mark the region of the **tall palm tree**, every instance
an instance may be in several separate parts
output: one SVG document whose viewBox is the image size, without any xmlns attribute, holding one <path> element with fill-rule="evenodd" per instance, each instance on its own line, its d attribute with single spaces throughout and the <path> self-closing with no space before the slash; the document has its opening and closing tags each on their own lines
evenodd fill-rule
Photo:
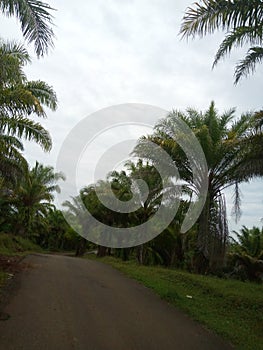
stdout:
<svg viewBox="0 0 263 350">
<path fill-rule="evenodd" d="M 24 66 L 30 61 L 28 53 L 24 47 L 13 42 L 8 42 L 0 41 L 0 113 L 1 117 L 0 124 L 1 131 L 20 138 L 23 137 L 29 140 L 33 140 L 40 144 L 45 150 L 49 150 L 51 146 L 51 140 L 47 131 L 38 123 L 34 122 L 27 117 L 35 115 L 41 117 L 47 117 L 43 107 L 46 106 L 52 110 L 55 110 L 57 106 L 57 98 L 55 92 L 49 85 L 42 81 L 28 81 L 23 71 Z"/>
<path fill-rule="evenodd" d="M 240 205 L 239 184 L 243 181 L 247 181 L 252 177 L 263 173 L 257 173 L 250 163 L 250 158 L 253 153 L 254 146 L 251 140 L 256 135 L 260 144 L 263 140 L 263 133 L 258 131 L 255 135 L 255 119 L 249 114 L 244 115 L 238 119 L 234 119 L 234 108 L 221 115 L 219 115 L 213 102 L 212 102 L 208 110 L 204 113 L 189 108 L 185 113 L 179 111 L 175 111 L 169 114 L 166 118 L 161 120 L 155 127 L 154 134 L 148 137 L 149 140 L 159 145 L 170 155 L 178 169 L 181 177 L 185 182 L 185 186 L 190 193 L 195 193 L 196 196 L 202 195 L 196 185 L 193 178 L 193 173 L 186 155 L 171 135 L 176 134 L 177 118 L 181 119 L 192 129 L 199 141 L 206 157 L 208 168 L 208 192 L 204 207 L 198 221 L 198 239 L 197 246 L 199 254 L 210 266 L 210 268 L 215 268 L 223 263 L 228 235 L 228 229 L 226 217 L 226 206 L 223 192 L 225 188 L 233 186 L 235 190 L 235 196 L 234 207 L 236 215 L 238 218 Z M 139 157 L 141 153 L 141 149 L 145 155 L 144 142 L 143 138 L 135 149 Z M 151 153 L 148 158 L 151 159 Z"/>
<path fill-rule="evenodd" d="M 9 17 L 14 16 L 19 20 L 24 38 L 30 43 L 34 42 L 35 47 L 35 51 L 38 57 L 42 56 L 48 52 L 48 48 L 53 46 L 53 42 L 54 34 L 52 28 L 52 21 L 53 17 L 51 13 L 54 9 L 48 5 L 48 4 L 38 0 L 0 0 L 0 11 L 5 15 Z"/>
<path fill-rule="evenodd" d="M 11 166 L 13 170 L 12 174 L 16 173 L 20 165 L 25 163 L 21 154 L 23 147 L 21 142 L 21 138 L 31 141 L 35 141 L 46 151 L 50 150 L 51 146 L 51 138 L 47 130 L 38 123 L 31 119 L 31 116 L 46 117 L 45 106 L 55 111 L 57 104 L 57 98 L 55 93 L 49 85 L 42 81 L 28 81 L 23 71 L 24 65 L 30 61 L 28 53 L 23 46 L 12 42 L 8 42 L 0 41 L 0 136 L 1 158 L 1 175 L 8 177 L 10 174 Z"/>
<path fill-rule="evenodd" d="M 225 37 L 216 54 L 213 67 L 235 47 L 241 47 L 248 43 L 251 46 L 246 55 L 236 66 L 235 73 L 235 85 L 243 77 L 245 77 L 254 72 L 257 63 L 261 62 L 263 58 L 263 5 L 262 1 L 252 0 L 234 0 L 230 1 L 222 0 L 200 0 L 191 7 L 187 7 L 183 20 L 180 33 L 184 37 L 195 37 L 196 35 L 203 36 L 212 33 L 217 30 L 222 30 L 227 32 Z"/>
</svg>

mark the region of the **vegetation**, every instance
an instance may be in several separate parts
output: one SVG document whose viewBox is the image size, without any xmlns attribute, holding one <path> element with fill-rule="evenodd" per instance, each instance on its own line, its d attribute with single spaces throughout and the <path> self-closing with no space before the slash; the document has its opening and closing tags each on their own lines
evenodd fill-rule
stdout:
<svg viewBox="0 0 263 350">
<path fill-rule="evenodd" d="M 43 219 L 51 208 L 51 203 L 53 199 L 52 191 L 57 190 L 56 182 L 59 178 L 63 178 L 62 174 L 55 174 L 53 168 L 36 163 L 35 167 L 30 169 L 22 153 L 23 149 L 23 140 L 33 141 L 40 145 L 45 151 L 49 151 L 52 144 L 50 134 L 40 124 L 34 121 L 33 117 L 46 117 L 45 107 L 55 110 L 57 106 L 57 100 L 56 95 L 51 86 L 42 81 L 28 81 L 23 70 L 25 66 L 30 60 L 27 50 L 21 45 L 11 42 L 0 41 L 0 48 L 1 81 L 0 86 L 0 145 L 1 149 L 0 164 L 0 231 L 19 234 L 24 237 L 32 235 L 36 225 L 41 226 Z"/>
<path fill-rule="evenodd" d="M 237 348 L 246 350 L 263 349 L 263 343 L 262 328 L 263 324 L 262 311 L 263 306 L 262 291 L 262 287 L 253 283 L 243 283 L 239 281 L 219 279 L 220 278 L 191 274 L 184 271 L 164 268 L 162 267 L 152 267 L 139 265 L 133 261 L 124 262 L 114 258 L 106 257 L 101 260 L 109 264 L 148 287 L 154 290 L 160 297 L 191 315 L 192 318 L 202 323 L 209 328 L 215 331 L 234 344 Z"/>
<path fill-rule="evenodd" d="M 89 212 L 99 221 L 109 226 L 120 227 L 132 227 L 140 224 L 150 219 L 158 211 L 163 194 L 168 191 L 171 186 L 164 187 L 160 175 L 156 169 L 161 161 L 160 157 L 153 157 L 152 147 L 148 148 L 148 140 L 165 150 L 180 173 L 180 178 L 183 182 L 183 194 L 180 198 L 180 206 L 172 222 L 159 236 L 147 243 L 135 248 L 119 249 L 108 249 L 104 247 L 98 247 L 98 256 L 110 254 L 127 260 L 135 256 L 140 264 L 157 264 L 185 268 L 190 271 L 206 274 L 211 273 L 219 275 L 230 274 L 234 277 L 262 281 L 261 268 L 261 263 L 256 262 L 252 272 L 243 273 L 240 262 L 242 258 L 238 252 L 232 251 L 236 243 L 231 242 L 228 230 L 224 193 L 224 189 L 231 186 L 234 190 L 234 211 L 238 220 L 240 207 L 239 184 L 256 176 L 262 176 L 262 160 L 260 151 L 263 141 L 262 126 L 262 112 L 246 114 L 236 119 L 233 109 L 220 115 L 212 102 L 207 111 L 201 112 L 189 108 L 186 112 L 174 111 L 156 124 L 153 134 L 140 139 L 134 151 L 135 156 L 142 158 L 136 163 L 126 163 L 126 169 L 120 172 L 115 171 L 109 174 L 106 180 L 82 189 L 78 197 L 64 203 L 68 210 L 68 215 L 75 217 L 75 221 L 82 227 L 83 233 L 97 229 L 88 225 L 81 218 L 82 213 L 80 202 L 84 203 Z M 173 136 L 176 132 L 178 117 L 186 123 L 196 136 L 205 154 L 208 170 L 207 174 L 208 190 L 204 207 L 195 225 L 186 234 L 180 234 L 181 226 L 191 202 L 197 196 L 201 196 L 199 185 L 200 181 L 194 182 L 194 175 L 186 155 Z M 111 188 L 116 198 L 124 203 L 134 197 L 138 209 L 123 213 L 110 209 L 101 203 L 98 193 L 110 202 L 110 194 Z M 143 198 L 143 194 L 134 180 L 143 179 L 148 185 L 149 192 L 147 198 Z M 176 199 L 176 193 L 170 193 L 166 199 L 165 206 L 170 206 Z M 167 175 L 166 182 L 172 181 L 172 177 Z M 259 157 L 257 163 L 250 160 Z M 85 251 L 84 240 L 81 255 Z"/>
<path fill-rule="evenodd" d="M 27 163 L 22 155 L 23 147 L 22 139 L 36 142 L 46 151 L 50 150 L 51 146 L 51 138 L 48 132 L 38 123 L 33 120 L 34 116 L 43 117 L 47 116 L 44 109 L 45 106 L 55 111 L 57 105 L 57 100 L 56 95 L 52 88 L 43 81 L 28 81 L 23 70 L 25 66 L 30 60 L 27 50 L 21 45 L 11 42 L 0 41 L 0 61 L 1 73 L 0 96 L 0 112 L 1 116 L 0 123 L 0 140 L 1 152 L 0 175 L 3 182 L 14 184 L 27 167 Z"/>
<path fill-rule="evenodd" d="M 54 34 L 52 28 L 52 20 L 53 16 L 49 13 L 54 9 L 47 4 L 41 1 L 37 0 L 0 0 L 0 10 L 4 15 L 9 17 L 14 16 L 19 20 L 21 27 L 22 32 L 24 37 L 29 43 L 34 42 L 35 50 L 38 57 L 42 56 L 48 52 L 48 48 L 53 46 L 53 42 Z"/>
<path fill-rule="evenodd" d="M 231 276 L 244 280 L 258 281 L 258 282 L 262 281 L 263 271 L 263 230 L 256 227 L 249 229 L 245 226 L 243 226 L 239 233 L 235 231 L 234 232 L 238 239 L 232 239 L 233 243 L 231 247 L 231 251 L 229 255 L 229 265 L 233 267 L 232 271 Z"/>
<path fill-rule="evenodd" d="M 208 191 L 204 208 L 198 220 L 197 231 L 197 252 L 201 266 L 195 266 L 200 272 L 207 268 L 212 270 L 224 265 L 224 261 L 228 237 L 225 202 L 223 191 L 226 187 L 234 186 L 235 191 L 234 210 L 238 218 L 240 204 L 239 183 L 246 181 L 256 175 L 253 167 L 248 168 L 247 161 L 253 152 L 252 143 L 256 130 L 258 119 L 249 114 L 243 115 L 238 119 L 234 117 L 234 109 L 219 115 L 212 101 L 208 110 L 203 113 L 190 108 L 185 113 L 178 111 L 171 113 L 164 119 L 158 122 L 154 129 L 154 133 L 146 138 L 162 147 L 171 157 L 180 173 L 181 179 L 185 180 L 185 190 L 191 198 L 194 194 L 201 196 L 199 182 L 195 183 L 195 178 L 187 157 L 179 145 L 174 140 L 173 136 L 176 132 L 178 117 L 189 126 L 196 136 L 205 154 L 208 168 Z M 140 141 L 135 150 L 136 155 L 145 154 L 145 138 Z M 258 144 L 263 142 L 262 133 L 258 133 Z M 147 155 L 151 160 L 151 152 Z"/>
<path fill-rule="evenodd" d="M 38 245 L 34 244 L 31 240 L 23 238 L 21 236 L 2 233 L 0 233 L 0 255 L 7 255 L 9 256 L 22 254 L 26 253 L 30 251 L 37 252 L 41 252 L 42 250 Z"/>
<path fill-rule="evenodd" d="M 255 71 L 256 65 L 262 61 L 263 57 L 263 33 L 262 29 L 263 17 L 263 6 L 262 1 L 248 0 L 247 1 L 241 0 L 225 1 L 227 0 L 200 0 L 191 7 L 187 7 L 183 20 L 180 32 L 183 37 L 187 37 L 203 36 L 219 30 L 227 31 L 225 37 L 216 54 L 213 65 L 214 66 L 228 54 L 233 48 L 242 47 L 247 44 L 251 45 L 245 57 L 237 63 L 235 71 L 235 83 L 238 83 L 241 78 L 247 76 Z"/>
<path fill-rule="evenodd" d="M 57 97 L 52 87 L 41 80 L 29 81 L 23 69 L 31 60 L 25 47 L 14 42 L 0 40 L 0 257 L 23 254 L 27 251 L 56 251 L 75 250 L 77 256 L 83 256 L 87 250 L 97 250 L 97 256 L 153 289 L 164 299 L 186 311 L 194 318 L 228 339 L 242 349 L 260 349 L 262 342 L 262 291 L 263 271 L 263 229 L 243 227 L 234 240 L 229 234 L 226 216 L 224 191 L 228 186 L 234 189 L 234 212 L 238 220 L 240 205 L 239 185 L 255 177 L 263 177 L 263 111 L 248 113 L 236 118 L 234 108 L 220 115 L 213 101 L 207 110 L 202 112 L 193 109 L 172 112 L 155 126 L 153 134 L 141 138 L 134 150 L 137 161 L 127 163 L 123 170 L 110 172 L 107 178 L 82 188 L 77 197 L 65 201 L 63 211 L 56 209 L 53 203 L 54 192 L 59 190 L 58 181 L 64 179 L 64 174 L 54 172 L 54 168 L 37 162 L 31 168 L 23 155 L 23 140 L 35 142 L 45 151 L 50 151 L 52 143 L 49 133 L 35 118 L 46 117 L 46 108 L 54 112 L 57 107 Z M 244 59 L 237 64 L 235 75 L 235 82 L 254 71 L 256 64 L 263 58 L 262 37 L 262 1 L 217 1 L 203 0 L 187 10 L 181 28 L 181 34 L 186 37 L 206 34 L 222 28 L 228 32 L 215 57 L 214 65 L 234 48 L 248 43 L 252 46 Z M 134 227 L 151 219 L 159 209 L 164 195 L 166 207 L 173 207 L 174 201 L 178 201 L 179 207 L 171 223 L 159 236 L 137 247 L 114 249 L 88 242 L 70 227 L 63 216 L 67 215 L 84 234 L 98 228 L 88 226 L 83 218 L 82 203 L 98 221 L 117 228 Z M 37 57 L 44 55 L 53 44 L 51 7 L 40 1 L 0 1 L 0 11 L 7 16 L 15 16 L 19 19 L 24 37 L 29 42 L 34 42 Z M 206 158 L 208 170 L 206 177 L 208 189 L 204 207 L 197 221 L 185 234 L 181 234 L 181 227 L 191 203 L 203 195 L 196 181 L 186 154 L 174 137 L 178 118 L 187 124 L 199 141 Z M 179 198 L 172 185 L 177 178 L 170 174 L 160 175 L 157 170 L 162 157 L 153 157 L 146 141 L 150 141 L 169 154 L 172 166 L 178 169 L 181 181 L 182 193 Z M 101 202 L 101 198 L 111 205 L 112 194 L 125 206 L 134 197 L 135 209 L 128 211 L 115 211 Z M 144 180 L 148 186 L 148 193 L 146 198 L 138 180 Z M 0 267 L 0 286 L 6 278 Z"/>
</svg>

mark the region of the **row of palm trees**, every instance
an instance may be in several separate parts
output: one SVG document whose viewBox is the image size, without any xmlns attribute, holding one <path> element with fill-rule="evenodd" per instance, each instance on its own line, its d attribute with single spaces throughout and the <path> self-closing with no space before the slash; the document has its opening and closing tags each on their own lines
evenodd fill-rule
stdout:
<svg viewBox="0 0 263 350">
<path fill-rule="evenodd" d="M 63 176 L 55 173 L 53 168 L 36 163 L 34 167 L 30 168 L 23 154 L 23 140 L 34 141 L 41 146 L 44 151 L 50 151 L 52 144 L 51 137 L 48 132 L 40 123 L 35 121 L 35 117 L 46 117 L 45 106 L 53 111 L 57 109 L 57 97 L 52 87 L 42 80 L 32 81 L 28 80 L 24 71 L 25 66 L 31 62 L 27 49 L 22 45 L 13 41 L 5 41 L 0 38 L 0 165 L 0 232 L 5 232 L 19 234 L 25 236 L 32 236 L 45 223 L 45 219 L 53 209 L 52 203 L 54 190 L 57 190 L 56 181 Z M 54 34 L 52 28 L 52 8 L 47 4 L 40 1 L 31 0 L 20 1 L 0 0 L 0 10 L 4 16 L 16 16 L 20 23 L 23 36 L 29 43 L 33 42 L 35 46 L 35 51 L 38 57 L 43 56 L 53 44 Z"/>
<path fill-rule="evenodd" d="M 263 112 L 243 114 L 240 118 L 235 116 L 235 110 L 231 109 L 220 115 L 213 101 L 205 112 L 187 108 L 186 112 L 174 111 L 156 124 L 153 134 L 141 138 L 134 150 L 134 154 L 139 158 L 144 158 L 135 163 L 128 163 L 125 171 L 110 173 L 107 180 L 117 198 L 123 201 L 128 201 L 132 196 L 133 180 L 140 178 L 148 183 L 149 191 L 148 197 L 139 196 L 140 208 L 130 213 L 119 213 L 107 208 L 100 202 L 95 190 L 108 195 L 109 186 L 102 181 L 83 189 L 75 203 L 66 202 L 65 205 L 75 214 L 79 213 L 77 206 L 78 201 L 82 200 L 94 217 L 110 226 L 123 227 L 135 226 L 146 221 L 154 215 L 159 208 L 164 191 L 161 178 L 157 171 L 158 163 L 162 161 L 159 157 L 153 157 L 152 147 L 148 148 L 148 140 L 159 146 L 166 151 L 179 171 L 180 177 L 183 182 L 183 195 L 181 199 L 181 206 L 171 224 L 161 235 L 151 242 L 139 247 L 137 251 L 138 259 L 141 263 L 151 260 L 150 256 L 159 261 L 172 261 L 176 257 L 183 257 L 188 244 L 193 248 L 193 236 L 195 241 L 194 246 L 194 270 L 201 272 L 217 269 L 225 265 L 226 254 L 229 243 L 229 235 L 224 190 L 230 186 L 233 190 L 234 195 L 233 212 L 238 220 L 240 213 L 240 202 L 239 185 L 257 176 L 263 176 L 263 159 L 262 155 L 263 133 Z M 194 173 L 188 158 L 181 147 L 174 139 L 177 132 L 178 119 L 183 120 L 191 129 L 201 144 L 207 163 L 207 174 L 208 190 L 203 209 L 195 225 L 185 236 L 180 233 L 180 228 L 190 203 L 197 197 L 202 195 L 198 186 L 198 182 L 194 181 Z M 170 253 L 169 258 L 158 247 L 157 243 Z M 172 247 L 165 243 L 166 240 L 173 243 Z M 170 201 L 174 201 L 174 197 L 170 195 Z M 168 199 L 165 205 L 169 205 Z"/>
<path fill-rule="evenodd" d="M 200 272 L 216 269 L 224 264 L 229 238 L 223 189 L 231 186 L 235 192 L 234 211 L 238 218 L 240 202 L 239 184 L 256 176 L 262 176 L 263 142 L 262 138 L 263 112 L 246 114 L 236 119 L 233 109 L 220 115 L 212 102 L 207 111 L 201 112 L 191 109 L 184 112 L 176 111 L 171 113 L 157 124 L 153 133 L 140 140 L 134 152 L 139 158 L 143 155 L 148 161 L 128 165 L 127 171 L 111 173 L 106 181 L 95 185 L 106 195 L 109 182 L 119 200 L 126 201 L 131 197 L 131 187 L 135 178 L 141 177 L 148 182 L 150 190 L 146 200 L 139 196 L 141 205 L 135 213 L 118 215 L 101 204 L 97 197 L 94 186 L 90 186 L 82 190 L 79 197 L 74 199 L 74 203 L 65 203 L 73 216 L 79 213 L 75 210 L 80 198 L 97 218 L 108 224 L 120 227 L 127 225 L 135 225 L 152 217 L 158 209 L 163 189 L 155 169 L 159 159 L 153 159 L 144 142 L 146 138 L 163 148 L 170 156 L 184 181 L 184 195 L 181 199 L 181 206 L 172 223 L 158 238 L 135 249 L 137 257 L 141 263 L 153 261 L 174 264 L 188 258 L 188 263 Z M 51 138 L 47 130 L 32 118 L 46 116 L 45 107 L 55 111 L 57 104 L 57 99 L 52 87 L 42 81 L 28 81 L 24 71 L 24 66 L 31 61 L 26 48 L 22 45 L 1 40 L 0 45 L 0 166 L 0 206 L 1 216 L 0 229 L 18 232 L 23 235 L 33 235 L 41 226 L 46 224 L 47 217 L 62 217 L 56 212 L 51 210 L 52 194 L 56 187 L 56 181 L 64 176 L 55 173 L 53 168 L 45 167 L 38 163 L 30 170 L 23 154 L 23 139 L 36 142 L 47 152 L 51 147 Z M 204 35 L 220 28 L 230 31 L 220 47 L 215 59 L 214 65 L 235 46 L 242 46 L 246 42 L 252 45 L 247 55 L 238 65 L 236 71 L 236 82 L 254 70 L 256 63 L 262 59 L 262 3 L 251 0 L 246 2 L 240 0 L 228 1 L 205 0 L 200 2 L 186 11 L 181 29 L 182 36 Z M 206 157 L 208 168 L 208 192 L 202 212 L 195 226 L 185 235 L 180 235 L 180 227 L 192 197 L 202 195 L 194 180 L 189 161 L 183 151 L 172 136 L 175 131 L 178 117 L 182 119 L 192 130 L 200 142 Z M 37 56 L 44 55 L 53 44 L 53 39 L 51 7 L 39 1 L 31 0 L 20 1 L 0 0 L 0 11 L 9 17 L 14 15 L 19 19 L 24 37 L 30 42 L 34 42 Z M 125 249 L 117 252 L 127 257 L 129 252 Z M 106 247 L 100 247 L 101 254 L 106 251 Z M 189 259 L 189 251 L 194 252 Z"/>
</svg>

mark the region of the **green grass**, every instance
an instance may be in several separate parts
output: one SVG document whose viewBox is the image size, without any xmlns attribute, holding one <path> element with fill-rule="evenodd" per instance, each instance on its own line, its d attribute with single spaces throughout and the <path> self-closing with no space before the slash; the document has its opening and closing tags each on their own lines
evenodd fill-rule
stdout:
<svg viewBox="0 0 263 350">
<path fill-rule="evenodd" d="M 0 255 L 23 255 L 31 251 L 40 252 L 41 248 L 40 247 L 36 245 L 28 239 L 23 238 L 19 236 L 12 235 L 10 234 L 0 233 Z"/>
<path fill-rule="evenodd" d="M 185 311 L 193 318 L 234 344 L 237 349 L 263 350 L 263 286 L 252 283 L 246 283 L 234 280 L 227 280 L 214 277 L 191 274 L 183 271 L 158 267 L 140 266 L 134 262 L 123 262 L 114 258 L 108 257 L 99 260 L 111 265 L 131 277 L 137 280 L 146 286 L 154 290 L 163 299 Z M 192 296 L 192 299 L 186 296 Z"/>
</svg>

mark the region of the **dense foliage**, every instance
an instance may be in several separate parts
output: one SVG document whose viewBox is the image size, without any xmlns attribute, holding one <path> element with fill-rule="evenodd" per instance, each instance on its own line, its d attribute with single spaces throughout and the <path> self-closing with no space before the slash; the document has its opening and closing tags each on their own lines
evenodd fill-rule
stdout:
<svg viewBox="0 0 263 350">
<path fill-rule="evenodd" d="M 139 140 L 134 152 L 137 157 L 143 154 L 144 160 L 140 159 L 137 163 L 128 163 L 123 171 L 110 173 L 107 179 L 82 189 L 79 197 L 65 203 L 68 210 L 81 223 L 79 202 L 82 201 L 91 214 L 98 220 L 109 226 L 120 227 L 128 227 L 135 226 L 150 219 L 159 208 L 164 188 L 159 174 L 155 167 L 160 159 L 152 157 L 151 149 L 147 150 L 147 139 L 156 144 L 167 152 L 179 171 L 183 183 L 183 195 L 180 200 L 181 204 L 171 224 L 155 239 L 138 247 L 122 249 L 108 249 L 104 247 L 98 247 L 98 255 L 113 254 L 126 260 L 134 257 L 142 264 L 157 264 L 185 268 L 189 270 L 204 273 L 224 273 L 240 278 L 255 280 L 260 280 L 262 272 L 261 263 L 256 263 L 254 274 L 241 267 L 241 261 L 245 255 L 233 250 L 235 246 L 240 246 L 242 241 L 233 243 L 228 230 L 224 192 L 225 188 L 232 187 L 234 192 L 234 200 L 233 209 L 238 220 L 240 213 L 240 205 L 239 184 L 258 176 L 262 176 L 262 146 L 263 140 L 262 127 L 262 112 L 245 114 L 238 118 L 234 114 L 234 108 L 220 115 L 212 102 L 207 111 L 201 112 L 189 108 L 186 112 L 174 111 L 158 122 L 154 129 L 154 133 Z M 193 179 L 193 174 L 186 155 L 174 139 L 173 135 L 175 131 L 177 118 L 181 119 L 191 128 L 201 145 L 207 161 L 208 171 L 208 191 L 204 207 L 199 218 L 194 226 L 185 234 L 181 234 L 181 226 L 189 206 L 195 195 L 200 195 Z M 97 195 L 98 191 L 107 197 L 110 187 L 118 200 L 127 201 L 137 192 L 140 208 L 129 213 L 120 213 L 112 210 L 102 204 Z M 146 200 L 140 192 L 140 188 L 133 185 L 135 179 L 143 179 L 148 185 L 149 192 Z M 253 256 L 249 251 L 245 254 L 254 259 L 261 260 L 262 256 Z M 172 194 L 166 204 L 167 205 L 176 198 Z M 93 229 L 89 227 L 83 227 L 83 231 Z M 251 160 L 257 158 L 257 163 Z"/>
</svg>

